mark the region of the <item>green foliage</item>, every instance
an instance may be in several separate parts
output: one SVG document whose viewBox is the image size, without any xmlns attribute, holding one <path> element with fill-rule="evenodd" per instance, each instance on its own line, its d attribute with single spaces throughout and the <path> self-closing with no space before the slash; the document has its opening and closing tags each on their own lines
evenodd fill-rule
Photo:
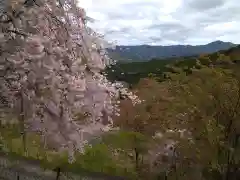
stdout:
<svg viewBox="0 0 240 180">
<path fill-rule="evenodd" d="M 166 67 L 165 66 L 170 63 L 175 61 L 176 59 L 157 59 L 146 62 L 140 62 L 122 63 L 120 62 L 115 65 L 115 66 L 108 68 L 105 70 L 108 75 L 108 79 L 113 80 L 111 81 L 117 80 L 124 81 L 131 84 L 137 84 L 141 78 L 145 78 L 148 77 L 149 74 L 151 74 L 158 77 L 166 70 Z"/>
<path fill-rule="evenodd" d="M 103 141 L 104 141 L 104 143 L 108 144 L 115 148 L 120 148 L 126 150 L 130 150 L 130 151 L 134 149 L 135 148 L 139 149 L 140 152 L 144 152 L 146 150 L 147 146 L 148 138 L 142 134 L 137 132 L 127 131 L 121 131 L 115 134 L 109 135 L 111 136 L 106 136 Z"/>
<path fill-rule="evenodd" d="M 121 170 L 111 157 L 111 152 L 105 144 L 98 144 L 93 147 L 86 147 L 86 152 L 82 155 L 78 155 L 76 160 L 77 160 L 75 164 L 73 165 L 77 168 L 80 167 L 90 170 L 94 172 L 103 172 L 111 174 L 118 174 Z"/>
</svg>

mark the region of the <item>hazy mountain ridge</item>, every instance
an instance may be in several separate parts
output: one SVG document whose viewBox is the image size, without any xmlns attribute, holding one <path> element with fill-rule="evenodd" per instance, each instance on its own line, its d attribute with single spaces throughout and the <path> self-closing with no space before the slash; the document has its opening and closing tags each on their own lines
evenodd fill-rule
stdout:
<svg viewBox="0 0 240 180">
<path fill-rule="evenodd" d="M 146 61 L 155 58 L 161 59 L 162 58 L 181 57 L 192 56 L 196 56 L 201 54 L 205 54 L 212 53 L 222 50 L 226 50 L 237 45 L 230 42 L 216 41 L 215 41 L 204 45 L 195 45 L 197 46 L 189 45 L 183 45 L 161 46 L 140 45 L 132 46 L 118 46 L 117 45 L 115 49 L 107 49 L 110 56 L 111 57 L 117 60 L 122 61 Z"/>
</svg>

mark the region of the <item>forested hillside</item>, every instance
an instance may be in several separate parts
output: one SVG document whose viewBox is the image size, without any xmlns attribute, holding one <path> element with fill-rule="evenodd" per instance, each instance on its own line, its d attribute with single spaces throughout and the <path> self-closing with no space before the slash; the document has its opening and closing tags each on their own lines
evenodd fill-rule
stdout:
<svg viewBox="0 0 240 180">
<path fill-rule="evenodd" d="M 240 123 L 239 119 L 240 101 L 240 78 L 239 74 L 240 46 L 228 50 L 216 52 L 216 53 L 203 55 L 196 58 L 176 59 L 165 66 L 157 61 L 141 63 L 137 66 L 138 63 L 121 64 L 126 73 L 130 70 L 146 70 L 146 75 L 152 73 L 150 77 L 146 77 L 135 83 L 133 88 L 140 97 L 146 101 L 137 106 L 132 106 L 127 99 L 122 100 L 121 116 L 117 118 L 116 125 L 127 132 L 126 136 L 121 135 L 118 140 L 112 141 L 114 145 L 129 153 L 131 161 L 134 165 L 138 178 L 149 179 L 167 179 L 171 180 L 180 179 L 184 180 L 193 179 L 204 179 L 208 180 L 227 179 L 240 179 Z M 161 74 L 156 74 L 156 68 L 160 69 Z"/>
<path fill-rule="evenodd" d="M 162 78 L 169 72 L 173 72 L 182 70 L 187 71 L 191 68 L 198 65 L 199 61 L 204 63 L 208 65 L 212 63 L 214 64 L 218 64 L 217 59 L 221 58 L 225 59 L 226 58 L 234 62 L 239 60 L 239 54 L 240 45 L 226 50 L 219 51 L 211 54 L 203 54 L 199 56 L 184 57 L 180 57 L 163 59 L 157 59 L 155 58 L 149 61 L 137 62 L 128 62 L 130 63 L 123 62 L 119 62 L 114 66 L 108 67 L 106 70 L 108 77 L 111 81 L 117 80 L 126 82 L 130 84 L 137 84 L 140 79 L 153 76 L 155 77 Z"/>
</svg>

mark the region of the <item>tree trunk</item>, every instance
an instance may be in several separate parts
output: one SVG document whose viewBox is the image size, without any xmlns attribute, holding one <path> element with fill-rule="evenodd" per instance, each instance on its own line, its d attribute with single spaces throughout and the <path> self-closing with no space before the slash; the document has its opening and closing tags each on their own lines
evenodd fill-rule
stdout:
<svg viewBox="0 0 240 180">
<path fill-rule="evenodd" d="M 139 153 L 137 148 L 134 148 L 135 154 L 135 166 L 137 172 L 139 168 Z"/>
<path fill-rule="evenodd" d="M 24 96 L 22 91 L 20 94 L 20 102 L 21 100 L 20 107 L 20 119 L 19 117 L 20 123 L 21 132 L 23 147 L 24 153 L 26 153 L 26 138 L 25 125 L 24 118 L 25 120 L 24 111 Z"/>
<path fill-rule="evenodd" d="M 60 174 L 61 170 L 58 166 L 58 168 L 56 168 L 57 176 L 56 175 L 56 180 L 59 180 L 60 178 Z"/>
</svg>

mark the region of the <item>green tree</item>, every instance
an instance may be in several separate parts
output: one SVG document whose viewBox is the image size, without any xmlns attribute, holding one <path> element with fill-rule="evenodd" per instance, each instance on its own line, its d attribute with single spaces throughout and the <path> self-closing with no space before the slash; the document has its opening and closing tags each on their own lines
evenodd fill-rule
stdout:
<svg viewBox="0 0 240 180">
<path fill-rule="evenodd" d="M 230 57 L 223 54 L 220 54 L 217 60 L 217 63 L 227 65 L 234 63 L 232 62 Z"/>
<path fill-rule="evenodd" d="M 205 56 L 200 56 L 199 58 L 199 62 L 200 60 L 201 64 L 208 66 L 211 64 L 212 64 L 212 60 L 210 58 L 210 56 L 209 58 L 206 54 Z"/>
</svg>

